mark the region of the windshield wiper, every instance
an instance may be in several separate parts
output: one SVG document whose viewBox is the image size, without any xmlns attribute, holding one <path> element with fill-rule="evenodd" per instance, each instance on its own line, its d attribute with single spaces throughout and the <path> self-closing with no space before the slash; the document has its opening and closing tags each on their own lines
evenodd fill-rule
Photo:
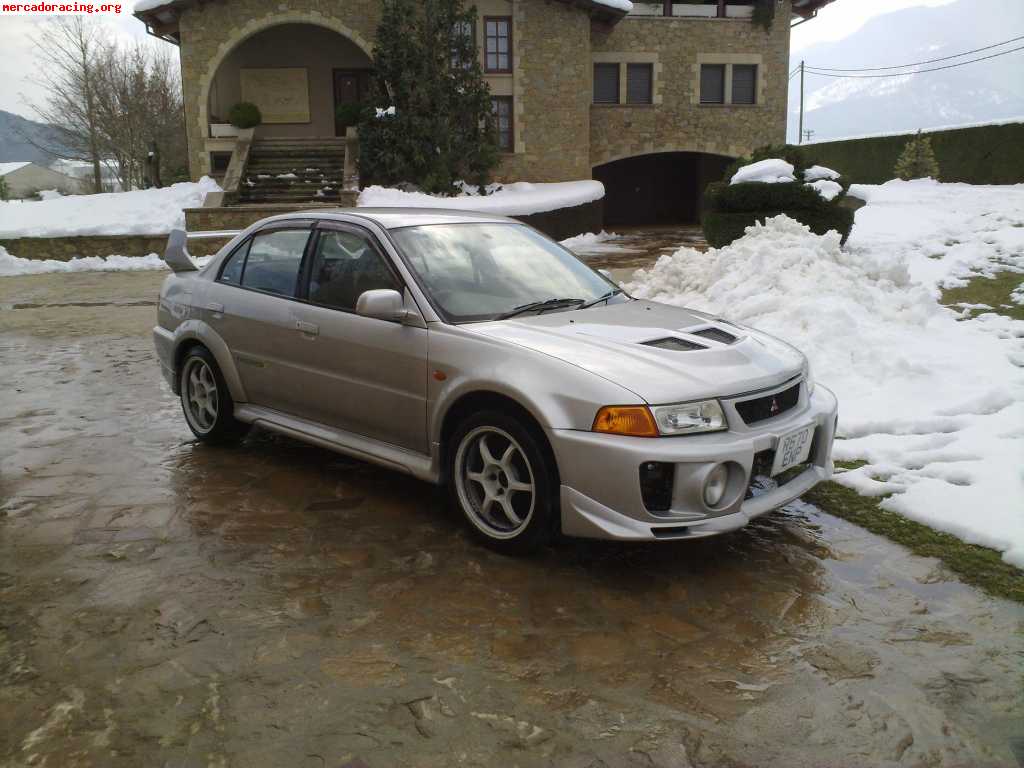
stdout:
<svg viewBox="0 0 1024 768">
<path fill-rule="evenodd" d="M 576 308 L 581 310 L 584 309 L 589 308 L 603 301 L 607 301 L 619 294 L 623 293 L 623 289 L 617 288 L 597 298 L 581 304 Z"/>
<path fill-rule="evenodd" d="M 585 304 L 586 300 L 578 298 L 554 298 L 546 300 L 531 302 L 514 308 L 511 310 L 495 317 L 496 321 L 510 318 L 526 312 L 538 310 L 552 309 Z"/>
</svg>

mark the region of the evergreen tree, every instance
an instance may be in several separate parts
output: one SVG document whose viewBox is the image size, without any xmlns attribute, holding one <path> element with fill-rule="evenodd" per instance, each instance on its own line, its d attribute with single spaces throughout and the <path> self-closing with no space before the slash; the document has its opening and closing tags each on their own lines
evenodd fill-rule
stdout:
<svg viewBox="0 0 1024 768">
<path fill-rule="evenodd" d="M 484 185 L 499 160 L 490 97 L 470 31 L 476 26 L 476 8 L 465 9 L 462 0 L 385 0 L 374 52 L 376 71 L 371 105 L 363 115 L 360 126 L 360 174 L 366 182 L 389 185 L 408 180 L 428 192 L 452 192 L 454 182 L 461 180 Z M 378 113 L 394 106 L 394 115 Z"/>
<path fill-rule="evenodd" d="M 6 180 L 2 177 L 0 177 L 0 201 L 6 201 L 8 198 L 8 190 Z"/>
<path fill-rule="evenodd" d="M 930 142 L 930 138 L 924 137 L 919 129 L 916 136 L 909 140 L 897 162 L 894 171 L 896 178 L 907 180 L 923 178 L 929 178 L 938 179 L 940 172 L 939 166 Z"/>
</svg>

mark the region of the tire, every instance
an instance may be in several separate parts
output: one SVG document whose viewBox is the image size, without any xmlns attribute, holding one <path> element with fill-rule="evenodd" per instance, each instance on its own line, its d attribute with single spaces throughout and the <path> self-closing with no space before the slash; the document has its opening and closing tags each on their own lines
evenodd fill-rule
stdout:
<svg viewBox="0 0 1024 768">
<path fill-rule="evenodd" d="M 193 434 L 201 441 L 213 444 L 237 442 L 247 433 L 249 427 L 233 417 L 234 403 L 219 367 L 212 353 L 203 346 L 194 346 L 183 357 L 179 375 L 180 399 L 186 421 Z"/>
<path fill-rule="evenodd" d="M 556 532 L 559 520 L 557 472 L 541 435 L 530 425 L 503 411 L 489 410 L 467 416 L 456 428 L 450 446 L 448 465 L 448 485 L 454 504 L 462 514 L 476 538 L 493 549 L 508 554 L 525 554 L 535 551 L 550 542 Z"/>
</svg>

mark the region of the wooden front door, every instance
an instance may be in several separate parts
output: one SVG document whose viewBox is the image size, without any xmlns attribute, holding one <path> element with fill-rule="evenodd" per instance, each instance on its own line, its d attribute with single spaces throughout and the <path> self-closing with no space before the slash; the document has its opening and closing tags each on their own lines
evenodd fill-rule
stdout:
<svg viewBox="0 0 1024 768">
<path fill-rule="evenodd" d="M 370 75 L 370 70 L 333 70 L 333 88 L 335 112 L 335 135 L 343 136 L 348 126 L 338 119 L 337 109 L 340 105 L 355 104 L 364 104 L 368 96 Z"/>
</svg>

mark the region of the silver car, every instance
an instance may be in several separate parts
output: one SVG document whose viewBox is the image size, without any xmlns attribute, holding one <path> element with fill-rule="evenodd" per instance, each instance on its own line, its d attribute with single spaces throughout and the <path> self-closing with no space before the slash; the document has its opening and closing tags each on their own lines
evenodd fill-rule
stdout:
<svg viewBox="0 0 1024 768">
<path fill-rule="evenodd" d="M 805 356 L 779 339 L 701 312 L 632 298 L 558 244 L 528 226 L 500 216 L 430 209 L 361 209 L 297 213 L 265 219 L 237 235 L 201 270 L 187 257 L 184 232 L 173 232 L 165 258 L 175 272 L 163 283 L 154 338 L 164 375 L 181 400 L 187 424 L 201 441 L 238 440 L 253 424 L 446 486 L 476 536 L 499 549 L 522 551 L 538 547 L 555 534 L 619 540 L 674 540 L 700 538 L 731 531 L 793 500 L 830 475 L 838 402 L 829 390 L 813 382 Z"/>
</svg>

